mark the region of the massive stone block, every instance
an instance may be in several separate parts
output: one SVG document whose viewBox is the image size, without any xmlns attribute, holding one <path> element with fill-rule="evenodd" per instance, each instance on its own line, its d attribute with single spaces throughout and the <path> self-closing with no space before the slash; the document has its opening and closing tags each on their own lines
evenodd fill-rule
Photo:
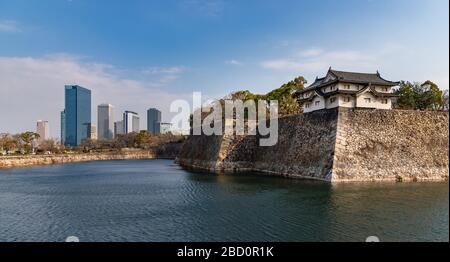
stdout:
<svg viewBox="0 0 450 262">
<path fill-rule="evenodd" d="M 192 136 L 187 139 L 177 160 L 184 167 L 205 169 L 215 172 L 234 172 L 252 170 L 291 177 L 316 179 L 334 182 L 349 181 L 397 181 L 448 180 L 448 151 L 449 143 L 448 112 L 424 112 L 416 111 L 349 109 L 338 108 L 340 109 L 316 111 L 311 113 L 279 118 L 279 142 L 271 147 L 260 147 L 258 136 Z"/>
<path fill-rule="evenodd" d="M 399 180 L 448 180 L 449 166 L 448 154 L 449 146 L 449 125 L 447 112 L 392 110 L 340 110 L 333 164 L 333 181 Z"/>
</svg>

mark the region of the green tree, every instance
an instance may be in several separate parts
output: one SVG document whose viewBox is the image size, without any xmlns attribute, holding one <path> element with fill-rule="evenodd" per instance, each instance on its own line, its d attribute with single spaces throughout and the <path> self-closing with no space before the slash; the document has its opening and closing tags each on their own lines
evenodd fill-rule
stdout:
<svg viewBox="0 0 450 262">
<path fill-rule="evenodd" d="M 401 108 L 411 109 L 415 109 L 416 107 L 416 97 L 415 92 L 413 88 L 414 84 L 409 82 L 402 81 L 401 80 L 399 89 L 397 89 L 395 93 L 399 96 L 399 97 L 397 101 L 397 106 Z"/>
<path fill-rule="evenodd" d="M 234 92 L 229 95 L 226 99 L 240 99 L 244 101 L 251 100 L 255 100 L 255 102 L 258 100 L 277 100 L 279 108 L 278 107 L 278 112 L 280 116 L 296 114 L 301 112 L 301 107 L 296 99 L 293 95 L 296 90 L 302 90 L 307 82 L 303 76 L 300 76 L 289 82 L 284 84 L 280 87 L 271 91 L 266 94 L 256 94 L 252 93 L 248 90 L 243 90 Z"/>
<path fill-rule="evenodd" d="M 300 76 L 293 80 L 272 91 L 265 95 L 265 100 L 277 100 L 279 107 L 279 114 L 280 116 L 296 114 L 301 113 L 301 107 L 297 100 L 293 95 L 296 90 L 302 90 L 307 82 L 305 78 Z"/>
<path fill-rule="evenodd" d="M 146 146 L 151 140 L 152 136 L 149 132 L 145 130 L 141 130 L 140 132 L 135 134 L 134 145 L 135 147 L 142 148 L 146 147 Z"/>
<path fill-rule="evenodd" d="M 421 109 L 419 110 L 432 109 L 436 110 L 442 108 L 444 104 L 444 95 L 443 93 L 436 84 L 429 80 L 422 84 L 415 82 L 414 83 L 402 81 L 401 80 L 400 87 L 396 92 L 399 97 L 397 101 L 397 106 L 401 108 L 414 109 Z"/>
<path fill-rule="evenodd" d="M 222 114 L 224 117 L 225 113 L 224 106 L 226 100 L 236 100 L 238 99 L 244 101 L 253 100 L 257 102 L 259 100 L 265 100 L 267 101 L 274 100 L 278 101 L 278 112 L 279 116 L 283 116 L 301 113 L 302 109 L 298 101 L 294 96 L 294 92 L 298 90 L 302 90 L 307 83 L 306 79 L 302 76 L 299 76 L 278 88 L 271 91 L 266 94 L 257 94 L 253 93 L 248 90 L 241 90 L 233 92 L 228 95 L 224 98 L 219 100 L 222 106 Z M 193 124 L 193 115 L 191 114 L 189 118 L 191 128 Z M 201 112 L 201 118 L 203 119 L 210 113 Z M 247 117 L 247 111 L 244 117 Z M 256 103 L 256 107 L 258 104 Z"/>
<path fill-rule="evenodd" d="M 423 101 L 423 108 L 420 109 L 440 109 L 443 104 L 443 93 L 436 84 L 429 80 L 426 81 L 426 82 L 421 85 L 422 89 L 422 96 L 421 100 Z"/>
<path fill-rule="evenodd" d="M 25 152 L 26 153 L 30 153 L 33 149 L 33 142 L 40 137 L 38 133 L 28 131 L 20 134 L 19 135 L 19 136 L 23 143 L 23 148 Z"/>
</svg>

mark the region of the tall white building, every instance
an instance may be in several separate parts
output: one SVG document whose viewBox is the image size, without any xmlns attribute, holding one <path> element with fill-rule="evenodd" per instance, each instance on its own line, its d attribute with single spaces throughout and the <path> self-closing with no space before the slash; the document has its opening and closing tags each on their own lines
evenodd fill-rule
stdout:
<svg viewBox="0 0 450 262">
<path fill-rule="evenodd" d="M 38 120 L 37 123 L 36 129 L 36 133 L 40 135 L 39 136 L 38 142 L 41 142 L 45 140 L 49 139 L 49 125 L 48 121 L 40 120 Z"/>
<path fill-rule="evenodd" d="M 140 131 L 139 118 L 138 114 L 134 112 L 130 111 L 125 111 L 123 115 L 123 120 L 124 132 L 125 134 L 134 132 L 138 132 Z"/>
<path fill-rule="evenodd" d="M 100 104 L 98 106 L 97 133 L 97 138 L 100 139 L 112 139 L 114 136 L 114 112 L 113 114 L 114 107 L 110 104 Z"/>
</svg>

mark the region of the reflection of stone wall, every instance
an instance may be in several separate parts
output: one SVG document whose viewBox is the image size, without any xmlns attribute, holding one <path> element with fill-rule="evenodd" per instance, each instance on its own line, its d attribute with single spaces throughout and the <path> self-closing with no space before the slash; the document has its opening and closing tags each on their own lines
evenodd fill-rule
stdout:
<svg viewBox="0 0 450 262">
<path fill-rule="evenodd" d="M 259 171 L 292 177 L 309 178 L 331 181 L 409 180 L 448 179 L 448 113 L 387 110 L 341 109 L 315 111 L 311 113 L 279 118 L 279 142 L 273 147 L 260 147 L 256 136 L 192 136 L 187 139 L 177 160 L 182 166 L 205 169 L 217 172 L 251 170 Z"/>
</svg>

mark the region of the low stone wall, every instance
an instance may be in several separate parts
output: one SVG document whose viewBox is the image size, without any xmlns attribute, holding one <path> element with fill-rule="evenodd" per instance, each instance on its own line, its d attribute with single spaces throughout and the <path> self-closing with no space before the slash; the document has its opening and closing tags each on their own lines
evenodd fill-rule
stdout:
<svg viewBox="0 0 450 262">
<path fill-rule="evenodd" d="M 107 160 L 118 160 L 141 159 L 153 159 L 158 157 L 153 152 L 141 150 L 139 151 L 109 152 L 101 153 L 70 154 L 46 155 L 38 155 L 16 156 L 0 156 L 0 168 L 5 168 L 22 167 L 38 165 L 59 164 L 63 163 L 78 162 L 88 161 Z"/>
<path fill-rule="evenodd" d="M 291 177 L 316 179 L 334 182 L 355 181 L 403 181 L 448 180 L 448 149 L 449 145 L 448 112 L 425 112 L 413 111 L 348 109 L 341 108 L 332 110 L 326 110 L 286 117 L 279 119 L 279 142 L 273 147 L 259 147 L 259 136 L 190 136 L 185 143 L 177 160 L 180 165 L 190 168 L 206 169 L 215 172 L 230 172 L 250 170 Z"/>
</svg>

